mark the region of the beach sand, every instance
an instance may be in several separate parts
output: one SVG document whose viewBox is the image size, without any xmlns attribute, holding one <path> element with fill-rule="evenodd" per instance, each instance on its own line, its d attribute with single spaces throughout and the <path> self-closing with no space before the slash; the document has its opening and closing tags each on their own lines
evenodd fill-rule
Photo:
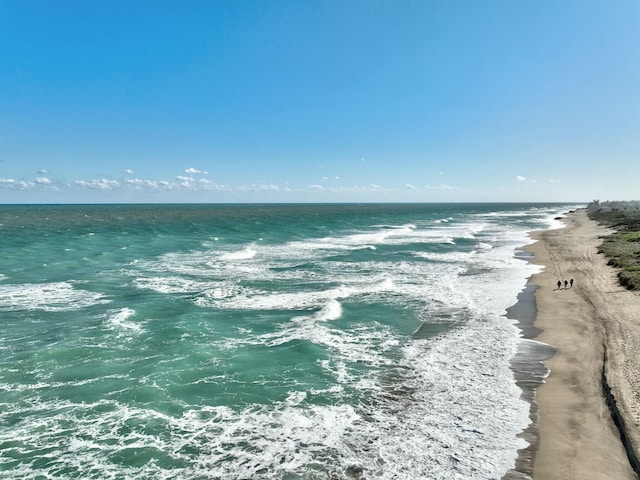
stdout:
<svg viewBox="0 0 640 480">
<path fill-rule="evenodd" d="M 634 452 L 640 452 L 640 294 L 625 289 L 618 284 L 615 269 L 607 265 L 607 258 L 597 253 L 602 237 L 612 232 L 590 220 L 583 209 L 568 214 L 564 220 L 565 228 L 534 233 L 535 243 L 525 249 L 536 257 L 532 261 L 545 267 L 543 271 L 532 278 L 531 283 L 539 287 L 535 292 L 537 311 L 535 326 L 543 330 L 536 339 L 556 347 L 558 354 L 546 361 L 551 373 L 535 394 L 539 407 L 539 430 L 533 465 L 533 480 L 638 479 L 632 466 Z M 623 421 L 627 437 L 621 438 L 620 430 L 614 422 L 603 386 L 603 378 L 610 388 Z M 574 278 L 574 287 L 557 289 L 556 281 Z M 630 445 L 631 462 L 623 444 Z"/>
</svg>

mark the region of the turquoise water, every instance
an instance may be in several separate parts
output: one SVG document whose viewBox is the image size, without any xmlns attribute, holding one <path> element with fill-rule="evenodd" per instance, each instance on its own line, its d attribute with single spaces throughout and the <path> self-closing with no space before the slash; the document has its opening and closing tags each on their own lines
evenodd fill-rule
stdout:
<svg viewBox="0 0 640 480">
<path fill-rule="evenodd" d="M 516 436 L 528 425 L 528 405 L 521 399 L 508 364 L 520 342 L 518 329 L 503 315 L 536 268 L 515 257 L 530 231 L 558 226 L 553 218 L 570 207 L 563 205 L 148 205 L 0 206 L 0 474 L 9 478 L 176 478 L 199 479 L 499 478 L 512 466 L 523 441 Z"/>
</svg>

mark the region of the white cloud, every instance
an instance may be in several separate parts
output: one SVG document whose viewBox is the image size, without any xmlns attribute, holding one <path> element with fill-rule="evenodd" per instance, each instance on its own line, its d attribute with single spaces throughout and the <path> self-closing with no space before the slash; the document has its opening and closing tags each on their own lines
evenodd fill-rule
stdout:
<svg viewBox="0 0 640 480">
<path fill-rule="evenodd" d="M 176 179 L 181 187 L 188 188 L 186 189 L 191 189 L 194 185 L 195 178 L 190 176 L 177 176 Z"/>
<path fill-rule="evenodd" d="M 141 179 L 125 179 L 124 183 L 126 186 L 134 188 L 136 190 L 144 190 L 151 191 L 172 189 L 174 187 L 168 182 L 159 182 L 151 180 Z"/>
<path fill-rule="evenodd" d="M 441 184 L 437 185 L 428 185 L 424 188 L 428 191 L 444 192 L 457 191 L 461 191 L 461 189 L 457 187 L 446 184 Z"/>
<path fill-rule="evenodd" d="M 208 172 L 191 167 L 190 167 L 185 170 L 185 173 L 190 174 L 188 175 L 199 174 L 208 175 Z"/>
<path fill-rule="evenodd" d="M 519 182 L 523 182 L 525 181 L 527 177 L 522 176 L 518 175 L 516 178 Z"/>
<path fill-rule="evenodd" d="M 194 181 L 195 180 L 194 177 L 181 176 L 177 176 L 176 179 L 178 182 L 185 183 L 189 183 Z"/>
<path fill-rule="evenodd" d="M 304 189 L 298 190 L 299 192 L 308 191 L 336 194 L 356 194 L 379 193 L 388 193 L 394 190 L 376 184 L 344 186 L 325 186 L 315 184 L 317 185 L 309 185 Z M 291 191 L 288 189 L 284 189 L 284 191 Z"/>
<path fill-rule="evenodd" d="M 274 184 L 263 184 L 258 186 L 259 191 L 268 192 L 280 192 L 281 188 L 278 186 Z"/>
<path fill-rule="evenodd" d="M 37 174 L 47 174 L 49 173 L 46 169 L 42 169 L 35 172 Z"/>
<path fill-rule="evenodd" d="M 135 172 L 131 169 L 127 169 L 126 168 L 125 173 L 129 175 L 133 175 L 134 173 Z"/>
<path fill-rule="evenodd" d="M 0 186 L 8 187 L 11 188 L 15 188 L 16 186 L 16 181 L 15 179 L 7 178 L 0 178 Z"/>
<path fill-rule="evenodd" d="M 14 189 L 24 189 L 32 188 L 36 185 L 32 182 L 19 181 L 11 178 L 3 178 L 5 179 L 0 178 L 0 187 L 4 187 Z"/>
<path fill-rule="evenodd" d="M 36 177 L 35 181 L 28 181 L 18 180 L 11 178 L 0 178 L 0 187 L 15 189 L 30 189 L 37 188 L 43 186 L 53 186 L 53 181 L 46 177 Z"/>
<path fill-rule="evenodd" d="M 410 183 L 400 184 L 390 187 L 379 184 L 341 185 L 337 182 L 332 183 L 333 179 L 340 179 L 341 177 L 328 176 L 322 177 L 326 182 L 293 188 L 286 184 L 263 183 L 226 185 L 216 183 L 210 179 L 195 175 L 185 174 L 168 181 L 155 179 L 155 180 L 127 176 L 119 180 L 103 178 L 99 179 L 81 179 L 64 183 L 52 180 L 47 175 L 38 175 L 34 180 L 29 182 L 11 178 L 0 178 L 0 188 L 6 191 L 31 190 L 60 191 L 78 189 L 94 190 L 106 193 L 112 191 L 144 193 L 151 195 L 161 192 L 187 192 L 191 195 L 199 193 L 208 195 L 207 200 L 228 198 L 224 195 L 248 195 L 255 194 L 269 195 L 275 198 L 287 199 L 283 194 L 292 193 L 298 198 L 304 198 L 305 193 L 310 196 L 306 198 L 334 197 L 344 199 L 377 198 L 381 195 L 391 199 L 395 195 L 414 195 L 418 192 L 444 193 L 464 191 L 459 188 L 444 184 L 436 185 L 415 185 Z M 131 176 L 134 170 L 128 169 L 124 172 Z M 188 171 L 193 172 L 198 169 L 193 168 Z"/>
<path fill-rule="evenodd" d="M 136 189 L 141 189 L 145 187 L 149 187 L 153 189 L 157 187 L 157 183 L 152 181 L 139 179 L 126 179 L 123 181 L 125 185 L 133 186 Z"/>
<path fill-rule="evenodd" d="M 79 180 L 75 181 L 74 184 L 83 188 L 102 190 L 111 190 L 116 189 L 120 187 L 120 183 L 115 180 L 101 179 L 99 180 L 90 180 L 92 181 Z"/>
</svg>

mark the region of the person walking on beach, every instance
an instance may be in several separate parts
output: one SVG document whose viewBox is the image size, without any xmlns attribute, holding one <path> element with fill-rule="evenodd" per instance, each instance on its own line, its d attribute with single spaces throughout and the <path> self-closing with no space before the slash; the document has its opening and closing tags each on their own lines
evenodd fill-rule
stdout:
<svg viewBox="0 0 640 480">
<path fill-rule="evenodd" d="M 557 283 L 557 287 L 558 291 L 560 289 L 562 284 L 560 280 L 558 280 Z"/>
<path fill-rule="evenodd" d="M 570 281 L 570 286 L 572 287 L 574 282 L 573 278 L 571 278 Z"/>
<path fill-rule="evenodd" d="M 565 289 L 569 288 L 568 287 L 568 281 L 566 280 L 564 281 Z"/>
</svg>

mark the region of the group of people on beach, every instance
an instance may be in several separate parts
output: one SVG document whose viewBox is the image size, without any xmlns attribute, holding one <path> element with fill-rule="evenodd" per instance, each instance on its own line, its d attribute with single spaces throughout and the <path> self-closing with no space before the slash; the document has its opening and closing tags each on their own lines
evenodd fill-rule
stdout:
<svg viewBox="0 0 640 480">
<path fill-rule="evenodd" d="M 567 289 L 573 286 L 574 281 L 572 277 L 569 281 L 565 280 L 564 281 L 564 288 Z M 562 288 L 562 282 L 563 281 L 559 280 L 557 282 L 557 288 L 558 290 Z"/>
</svg>

